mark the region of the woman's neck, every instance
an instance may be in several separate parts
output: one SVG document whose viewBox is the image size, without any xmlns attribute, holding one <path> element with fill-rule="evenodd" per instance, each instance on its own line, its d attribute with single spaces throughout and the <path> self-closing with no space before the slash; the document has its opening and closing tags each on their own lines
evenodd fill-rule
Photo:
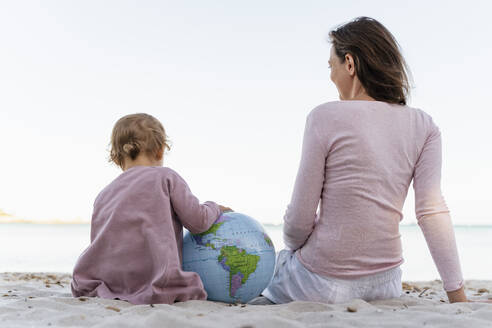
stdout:
<svg viewBox="0 0 492 328">
<path fill-rule="evenodd" d="M 357 77 L 355 77 L 352 83 L 351 87 L 348 91 L 343 100 L 358 100 L 375 101 L 375 99 L 367 94 L 367 93 L 365 89 L 360 82 Z"/>
<path fill-rule="evenodd" d="M 351 98 L 352 99 L 346 99 L 349 100 L 360 100 L 371 101 L 375 101 L 375 99 L 366 94 L 360 94 L 362 95 L 357 95 Z"/>
</svg>

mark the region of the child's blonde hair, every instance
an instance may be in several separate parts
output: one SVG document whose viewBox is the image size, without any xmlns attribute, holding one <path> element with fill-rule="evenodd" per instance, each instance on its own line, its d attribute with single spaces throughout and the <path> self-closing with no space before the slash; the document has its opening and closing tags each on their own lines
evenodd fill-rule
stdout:
<svg viewBox="0 0 492 328">
<path fill-rule="evenodd" d="M 143 152 L 151 156 L 158 156 L 159 152 L 170 148 L 164 128 L 160 122 L 152 116 L 144 113 L 126 115 L 118 120 L 113 128 L 111 138 L 110 162 L 114 162 L 118 166 L 122 167 L 125 157 L 130 157 L 133 161 L 139 154 Z"/>
</svg>

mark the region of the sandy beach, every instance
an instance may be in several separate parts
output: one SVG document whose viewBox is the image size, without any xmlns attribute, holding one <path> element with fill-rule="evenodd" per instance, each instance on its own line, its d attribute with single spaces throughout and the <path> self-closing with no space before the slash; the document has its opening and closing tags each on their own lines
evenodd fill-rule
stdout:
<svg viewBox="0 0 492 328">
<path fill-rule="evenodd" d="M 437 327 L 492 327 L 492 304 L 478 303 L 463 303 L 449 304 L 438 280 L 430 282 L 403 282 L 404 295 L 397 299 L 369 302 L 354 300 L 349 303 L 332 305 L 310 302 L 294 302 L 289 304 L 264 306 L 258 305 L 234 305 L 205 301 L 192 301 L 167 305 L 143 305 L 135 306 L 123 301 L 81 297 L 73 298 L 70 292 L 70 275 L 61 273 L 1 273 L 0 278 L 0 327 L 193 327 L 388 327 L 418 327 L 422 326 Z M 469 298 L 475 300 L 492 299 L 492 281 L 471 280 L 466 282 L 466 292 Z"/>
</svg>

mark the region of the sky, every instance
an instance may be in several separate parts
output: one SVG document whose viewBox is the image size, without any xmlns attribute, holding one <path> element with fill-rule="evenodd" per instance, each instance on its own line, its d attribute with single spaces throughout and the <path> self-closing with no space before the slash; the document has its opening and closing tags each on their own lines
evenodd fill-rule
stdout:
<svg viewBox="0 0 492 328">
<path fill-rule="evenodd" d="M 330 45 L 326 38 L 331 29 L 358 16 L 368 16 L 378 19 L 395 35 L 412 72 L 413 86 L 410 104 L 429 113 L 441 129 L 443 140 L 443 191 L 455 224 L 492 224 L 489 206 L 492 200 L 491 106 L 489 101 L 492 51 L 489 14 L 492 8 L 488 1 L 336 1 L 0 1 L 0 188 L 0 210 L 17 218 L 40 222 L 90 220 L 93 202 L 99 191 L 122 172 L 107 161 L 110 131 L 118 118 L 130 113 L 147 112 L 162 121 L 173 147 L 165 156 L 164 165 L 173 168 L 187 181 L 192 191 L 201 201 L 212 200 L 254 217 L 264 223 L 280 223 L 290 199 L 299 161 L 305 119 L 310 110 L 324 102 L 338 100 L 338 92 L 329 79 L 328 61 Z M 404 211 L 404 223 L 414 223 L 413 192 L 411 187 Z"/>
</svg>

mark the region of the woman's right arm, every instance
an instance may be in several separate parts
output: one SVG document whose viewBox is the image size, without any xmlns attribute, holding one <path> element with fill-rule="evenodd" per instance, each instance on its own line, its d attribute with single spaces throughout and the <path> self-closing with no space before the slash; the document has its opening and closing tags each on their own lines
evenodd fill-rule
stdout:
<svg viewBox="0 0 492 328">
<path fill-rule="evenodd" d="M 315 126 L 316 120 L 312 117 L 317 113 L 314 111 L 307 117 L 303 141 L 301 160 L 291 200 L 284 217 L 284 227 L 283 232 L 285 245 L 291 250 L 295 250 L 299 248 L 306 242 L 314 227 L 317 209 L 321 196 L 325 173 L 325 164 L 327 153 L 326 148 L 320 139 Z"/>
<path fill-rule="evenodd" d="M 432 122 L 431 129 L 415 167 L 413 185 L 415 193 L 415 209 L 418 223 L 423 233 L 432 256 L 443 281 L 443 286 L 448 295 L 450 302 L 462 302 L 467 300 L 463 289 L 463 280 L 455 238 L 454 232 L 449 211 L 443 198 L 441 191 L 441 163 L 442 159 L 441 140 L 441 136 L 438 128 Z"/>
</svg>

